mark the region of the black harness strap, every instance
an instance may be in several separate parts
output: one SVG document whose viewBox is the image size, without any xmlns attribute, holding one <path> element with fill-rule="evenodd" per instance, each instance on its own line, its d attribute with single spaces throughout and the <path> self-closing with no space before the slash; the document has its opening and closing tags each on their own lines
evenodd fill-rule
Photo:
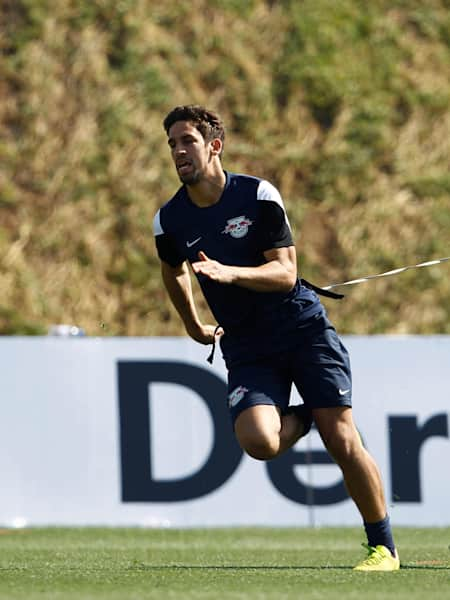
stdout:
<svg viewBox="0 0 450 600">
<path fill-rule="evenodd" d="M 216 345 L 216 335 L 221 326 L 219 325 L 217 325 L 214 331 L 214 337 L 212 345 L 212 349 L 210 354 L 207 358 L 206 360 L 211 364 L 213 363 L 214 356 Z"/>
<path fill-rule="evenodd" d="M 344 298 L 344 294 L 342 294 L 330 291 L 319 287 L 302 278 L 301 280 L 301 284 L 320 295 L 331 298 L 336 299 L 340 299 Z"/>
</svg>

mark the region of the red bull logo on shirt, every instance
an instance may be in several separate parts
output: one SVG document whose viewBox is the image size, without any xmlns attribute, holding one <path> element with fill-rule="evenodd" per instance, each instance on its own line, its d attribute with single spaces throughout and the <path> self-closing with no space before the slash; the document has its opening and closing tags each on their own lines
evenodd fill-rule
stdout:
<svg viewBox="0 0 450 600">
<path fill-rule="evenodd" d="M 252 221 L 243 215 L 242 216 L 236 217 L 227 221 L 227 224 L 222 233 L 229 234 L 234 238 L 241 238 L 247 235 L 249 226 L 253 223 Z"/>
</svg>

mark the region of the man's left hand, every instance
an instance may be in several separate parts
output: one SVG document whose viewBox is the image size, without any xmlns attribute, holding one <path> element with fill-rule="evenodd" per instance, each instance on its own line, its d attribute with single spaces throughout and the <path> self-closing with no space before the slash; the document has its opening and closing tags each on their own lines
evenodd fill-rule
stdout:
<svg viewBox="0 0 450 600">
<path fill-rule="evenodd" d="M 218 283 L 229 284 L 233 283 L 234 278 L 233 275 L 233 267 L 225 265 L 217 261 L 211 259 L 202 251 L 198 252 L 199 261 L 192 263 L 192 268 L 195 274 L 201 274 Z"/>
</svg>

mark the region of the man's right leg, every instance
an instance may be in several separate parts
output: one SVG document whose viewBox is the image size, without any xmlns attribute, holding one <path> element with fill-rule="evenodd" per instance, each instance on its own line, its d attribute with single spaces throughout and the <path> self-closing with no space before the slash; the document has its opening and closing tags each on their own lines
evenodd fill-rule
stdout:
<svg viewBox="0 0 450 600">
<path fill-rule="evenodd" d="M 310 429 L 312 418 L 311 411 L 302 406 L 289 407 L 292 380 L 284 361 L 273 357 L 269 360 L 264 360 L 238 365 L 229 370 L 228 379 L 228 402 L 237 440 L 243 449 L 252 457 L 261 460 L 271 460 L 289 448 Z"/>
<path fill-rule="evenodd" d="M 301 411 L 290 411 L 282 416 L 280 409 L 274 405 L 261 404 L 252 406 L 242 411 L 238 416 L 235 422 L 235 433 L 240 446 L 252 457 L 259 460 L 269 460 L 278 456 L 297 442 L 302 436 L 308 432 L 310 424 L 308 418 L 303 419 Z"/>
</svg>

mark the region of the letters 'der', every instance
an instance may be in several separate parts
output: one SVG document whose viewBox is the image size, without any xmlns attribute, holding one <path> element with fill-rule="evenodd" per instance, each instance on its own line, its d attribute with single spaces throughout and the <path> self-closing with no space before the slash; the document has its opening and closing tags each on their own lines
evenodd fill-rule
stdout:
<svg viewBox="0 0 450 600">
<path fill-rule="evenodd" d="M 242 458 L 242 451 L 238 446 L 233 435 L 226 402 L 227 387 L 223 379 L 210 371 L 198 366 L 177 361 L 118 361 L 118 373 L 122 502 L 177 502 L 195 499 L 211 493 L 221 487 L 235 472 Z M 205 404 L 211 416 L 213 427 L 213 441 L 212 448 L 203 465 L 194 473 L 184 478 L 157 480 L 152 473 L 150 411 L 151 395 L 150 391 L 152 382 L 182 385 L 195 392 Z M 389 452 L 392 502 L 417 503 L 422 501 L 420 462 L 420 451 L 427 440 L 433 436 L 449 437 L 447 413 L 432 415 L 419 427 L 416 415 L 389 416 L 386 424 L 389 434 Z M 280 494 L 299 504 L 330 505 L 338 503 L 348 498 L 342 479 L 332 485 L 312 487 L 300 480 L 295 472 L 295 466 L 308 464 L 316 465 L 333 463 L 326 450 L 300 451 L 294 448 L 266 465 L 268 477 Z"/>
</svg>

